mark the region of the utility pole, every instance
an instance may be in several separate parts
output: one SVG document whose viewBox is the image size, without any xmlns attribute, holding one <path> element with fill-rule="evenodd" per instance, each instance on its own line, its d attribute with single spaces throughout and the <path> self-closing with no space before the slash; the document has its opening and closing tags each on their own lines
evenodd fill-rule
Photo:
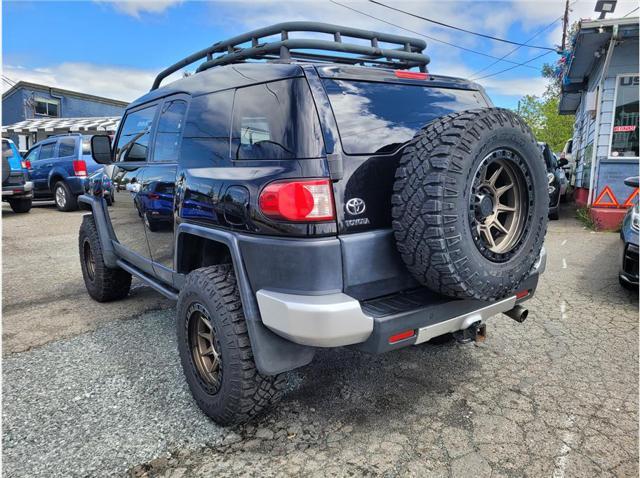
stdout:
<svg viewBox="0 0 640 478">
<path fill-rule="evenodd" d="M 565 10 L 563 20 L 563 32 L 562 37 L 561 50 L 564 51 L 566 46 L 566 40 L 567 32 L 569 17 L 569 0 L 566 0 L 565 6 Z"/>
</svg>

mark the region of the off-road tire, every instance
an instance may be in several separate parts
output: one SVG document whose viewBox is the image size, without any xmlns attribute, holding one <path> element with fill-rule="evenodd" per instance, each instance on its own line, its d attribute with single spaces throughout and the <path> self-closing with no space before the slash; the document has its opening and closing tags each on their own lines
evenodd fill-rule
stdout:
<svg viewBox="0 0 640 478">
<path fill-rule="evenodd" d="M 22 198 L 20 199 L 9 199 L 8 201 L 11 208 L 15 213 L 28 213 L 32 207 L 32 198 Z"/>
<path fill-rule="evenodd" d="M 58 210 L 64 212 L 74 211 L 78 209 L 78 204 L 77 197 L 73 193 L 67 184 L 63 181 L 58 181 L 54 186 L 53 195 L 54 193 L 54 201 Z M 60 188 L 64 191 L 65 199 L 64 203 L 60 203 L 57 198 L 58 190 Z"/>
<path fill-rule="evenodd" d="M 259 373 L 255 364 L 244 315 L 233 268 L 229 263 L 195 270 L 188 274 L 179 296 L 177 308 L 177 333 L 179 354 L 186 379 L 195 400 L 202 411 L 220 425 L 227 426 L 246 422 L 279 400 L 282 395 L 285 382 L 285 375 L 266 376 Z M 220 349 L 222 377 L 218 390 L 212 393 L 203 381 L 193 360 L 189 337 L 189 318 L 187 312 L 194 303 L 203 306 L 209 314 Z"/>
<path fill-rule="evenodd" d="M 132 278 L 131 274 L 124 270 L 119 268 L 110 268 L 105 265 L 103 257 L 102 249 L 98 233 L 93 217 L 89 214 L 84 216 L 80 229 L 79 236 L 79 248 L 81 268 L 86 288 L 90 296 L 95 300 L 99 302 L 106 302 L 121 299 L 127 296 L 130 289 Z M 94 263 L 92 269 L 88 264 L 86 252 L 86 246 L 90 247 Z"/>
<path fill-rule="evenodd" d="M 398 249 L 408 269 L 419 282 L 436 292 L 453 297 L 493 300 L 511 294 L 528 275 L 540 253 L 546 231 L 549 202 L 546 172 L 540 150 L 530 129 L 519 117 L 506 109 L 486 108 L 450 114 L 425 126 L 405 148 L 397 169 L 392 200 L 393 227 Z M 519 155 L 517 164 L 526 180 L 525 184 L 527 211 L 522 234 L 518 238 L 517 247 L 499 262 L 487 257 L 488 253 L 479 246 L 472 230 L 470 204 L 475 175 L 481 166 L 491 160 L 491 154 L 498 149 Z"/>
</svg>

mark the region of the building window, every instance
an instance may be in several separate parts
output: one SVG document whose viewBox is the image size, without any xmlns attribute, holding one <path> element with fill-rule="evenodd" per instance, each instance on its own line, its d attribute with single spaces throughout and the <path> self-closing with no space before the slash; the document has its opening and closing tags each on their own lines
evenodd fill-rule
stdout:
<svg viewBox="0 0 640 478">
<path fill-rule="evenodd" d="M 48 99 L 44 98 L 35 98 L 35 114 L 38 115 L 54 117 L 60 117 L 60 105 L 59 100 Z"/>
<path fill-rule="evenodd" d="M 638 75 L 619 75 L 617 79 L 615 98 L 615 106 L 610 148 L 610 156 L 616 158 L 639 158 L 639 109 L 638 105 L 639 101 L 639 93 L 638 91 L 640 83 Z"/>
</svg>

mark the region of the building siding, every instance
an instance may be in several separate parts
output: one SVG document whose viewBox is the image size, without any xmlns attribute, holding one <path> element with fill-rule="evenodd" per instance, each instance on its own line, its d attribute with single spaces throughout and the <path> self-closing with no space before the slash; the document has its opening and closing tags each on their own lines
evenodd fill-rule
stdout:
<svg viewBox="0 0 640 478">
<path fill-rule="evenodd" d="M 638 44 L 637 39 L 627 39 L 615 47 L 598 101 L 600 101 L 600 122 L 598 136 L 594 142 L 595 136 L 596 121 L 586 109 L 586 99 L 587 92 L 582 92 L 581 101 L 577 111 L 574 132 L 574 145 L 573 154 L 576 160 L 581 160 L 576 170 L 576 186 L 586 188 L 590 187 L 590 179 L 592 156 L 592 147 L 596 147 L 596 168 L 595 175 L 597 179 L 593 196 L 594 200 L 601 193 L 605 186 L 609 186 L 621 205 L 631 191 L 622 183 L 625 177 L 637 175 L 638 167 L 638 160 L 630 159 L 609 159 L 609 147 L 615 102 L 615 91 L 617 74 L 638 74 Z M 603 54 L 594 65 L 588 79 L 587 91 L 596 91 L 600 81 L 605 58 Z"/>
</svg>

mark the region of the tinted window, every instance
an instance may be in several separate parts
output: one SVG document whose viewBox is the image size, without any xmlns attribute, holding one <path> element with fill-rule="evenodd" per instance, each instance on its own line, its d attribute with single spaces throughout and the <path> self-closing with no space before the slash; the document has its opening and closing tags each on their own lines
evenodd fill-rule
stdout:
<svg viewBox="0 0 640 478">
<path fill-rule="evenodd" d="M 323 153 L 323 142 L 316 110 L 306 80 L 301 77 L 242 88 L 237 90 L 234 105 L 234 116 L 232 134 L 232 159 L 287 159 L 320 157 Z"/>
<path fill-rule="evenodd" d="M 40 160 L 47 159 L 54 157 L 54 152 L 56 143 L 52 141 L 52 143 L 45 144 L 41 146 L 41 149 L 39 157 Z"/>
<path fill-rule="evenodd" d="M 121 130 L 116 150 L 116 161 L 146 161 L 148 156 L 148 149 L 150 132 L 157 106 L 156 105 L 127 114 L 124 124 Z"/>
<path fill-rule="evenodd" d="M 181 162 L 190 165 L 197 165 L 203 162 L 207 164 L 214 162 L 229 161 L 229 146 L 231 115 L 233 100 L 233 91 L 229 90 L 195 97 L 191 101 L 187 118 L 185 123 L 182 144 Z"/>
<path fill-rule="evenodd" d="M 75 153 L 76 137 L 69 137 L 67 138 L 61 138 L 58 143 L 59 150 L 57 155 L 60 157 L 64 157 L 73 156 Z"/>
<path fill-rule="evenodd" d="M 363 154 L 392 152 L 411 139 L 420 128 L 435 119 L 453 112 L 488 105 L 482 95 L 478 91 L 438 88 L 408 85 L 327 79 L 324 83 L 335 115 L 344 151 L 349 154 Z"/>
<path fill-rule="evenodd" d="M 2 141 L 2 157 L 4 158 L 8 158 L 12 157 L 13 153 L 8 141 Z"/>
<path fill-rule="evenodd" d="M 184 122 L 187 104 L 184 100 L 174 100 L 164 104 L 163 109 L 160 115 L 158 122 L 154 148 L 154 161 L 177 161 L 179 156 L 180 144 L 182 134 L 184 127 Z"/>
</svg>

